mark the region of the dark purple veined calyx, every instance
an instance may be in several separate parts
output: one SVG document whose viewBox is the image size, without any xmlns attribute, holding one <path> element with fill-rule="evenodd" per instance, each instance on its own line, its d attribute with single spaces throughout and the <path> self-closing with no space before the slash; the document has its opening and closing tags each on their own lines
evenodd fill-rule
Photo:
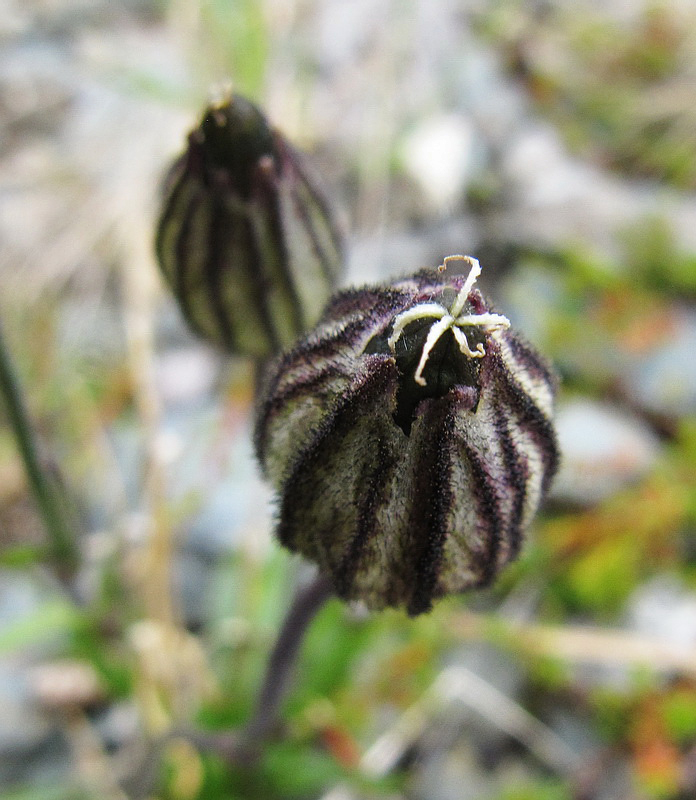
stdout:
<svg viewBox="0 0 696 800">
<path fill-rule="evenodd" d="M 280 132 L 272 128 L 257 106 L 239 96 L 230 96 L 206 109 L 200 125 L 189 134 L 187 150 L 173 163 L 166 178 L 156 239 L 156 252 L 161 270 L 189 324 L 200 334 L 231 352 L 262 358 L 288 347 L 314 324 L 335 287 L 342 264 L 342 237 L 329 204 L 301 155 Z"/>
<path fill-rule="evenodd" d="M 508 319 L 493 310 L 474 285 L 481 268 L 475 259 L 454 255 L 437 271 L 427 270 L 389 285 L 349 290 L 334 297 L 316 328 L 270 367 L 258 411 L 255 446 L 262 466 L 279 494 L 277 534 L 283 544 L 313 560 L 331 577 L 337 595 L 349 600 L 361 600 L 370 608 L 403 607 L 413 616 L 429 610 L 436 598 L 489 584 L 504 566 L 518 555 L 524 532 L 536 512 L 557 467 L 558 453 L 552 419 L 555 379 L 546 362 L 509 327 Z M 468 267 L 467 275 L 445 275 L 446 268 Z"/>
</svg>

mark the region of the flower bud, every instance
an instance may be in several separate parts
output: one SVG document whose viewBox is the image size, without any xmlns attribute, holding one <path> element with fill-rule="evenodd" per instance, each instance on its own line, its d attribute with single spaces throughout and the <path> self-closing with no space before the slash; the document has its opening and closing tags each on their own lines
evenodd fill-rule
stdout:
<svg viewBox="0 0 696 800">
<path fill-rule="evenodd" d="M 187 150 L 173 164 L 166 179 L 155 249 L 164 277 L 174 293 L 186 319 L 195 330 L 231 352 L 262 358 L 288 347 L 315 323 L 334 288 L 342 260 L 342 242 L 326 200 L 315 184 L 301 156 L 279 132 L 272 129 L 258 107 L 236 95 L 208 108 L 199 126 L 189 134 Z"/>
<path fill-rule="evenodd" d="M 362 600 L 370 608 L 403 607 L 413 616 L 428 611 L 436 598 L 489 584 L 507 562 L 517 557 L 525 530 L 539 506 L 557 466 L 558 453 L 552 420 L 555 380 L 544 360 L 510 328 L 507 318 L 495 312 L 474 286 L 480 267 L 474 259 L 452 255 L 438 271 L 426 270 L 393 284 L 342 292 L 332 299 L 316 329 L 270 367 L 258 410 L 255 445 L 262 467 L 278 492 L 278 536 L 282 544 L 316 562 L 331 579 L 336 593 L 345 600 Z M 446 266 L 468 268 L 468 275 L 443 275 Z"/>
</svg>

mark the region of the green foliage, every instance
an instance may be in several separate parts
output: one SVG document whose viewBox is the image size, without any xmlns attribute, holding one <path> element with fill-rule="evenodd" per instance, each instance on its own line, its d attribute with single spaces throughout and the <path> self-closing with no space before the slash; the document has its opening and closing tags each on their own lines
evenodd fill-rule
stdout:
<svg viewBox="0 0 696 800">
<path fill-rule="evenodd" d="M 58 639 L 62 636 L 75 632 L 80 626 L 82 617 L 79 611 L 68 602 L 56 599 L 46 600 L 32 612 L 20 619 L 3 627 L 0 631 L 0 654 L 7 654 L 36 644 Z"/>
<path fill-rule="evenodd" d="M 546 692 L 560 692 L 572 684 L 572 675 L 567 663 L 559 658 L 547 657 L 539 657 L 541 658 L 527 659 L 528 665 L 527 665 L 530 681 L 539 686 Z"/>
<path fill-rule="evenodd" d="M 625 540 L 600 542 L 570 567 L 566 576 L 568 586 L 577 607 L 605 614 L 613 614 L 619 609 L 637 582 L 640 554 L 637 550 L 627 550 Z"/>
<path fill-rule="evenodd" d="M 677 798 L 674 779 L 696 744 L 696 691 L 692 681 L 656 681 L 650 670 L 629 675 L 620 691 L 577 683 L 573 665 L 557 657 L 531 657 L 497 610 L 528 596 L 534 597 L 534 625 L 591 623 L 619 627 L 627 601 L 642 582 L 666 571 L 696 589 L 696 485 L 696 421 L 658 419 L 662 455 L 650 476 L 590 509 L 551 508 L 538 521 L 521 555 L 490 591 L 476 595 L 475 603 L 493 618 L 470 635 L 516 657 L 526 697 L 548 706 L 572 691 L 593 732 L 628 760 L 640 791 L 654 797 Z M 341 782 L 368 796 L 401 791 L 402 776 L 372 783 L 355 766 L 391 717 L 416 704 L 462 639 L 456 624 L 464 599 L 440 602 L 432 614 L 413 620 L 392 612 L 366 617 L 332 600 L 317 617 L 304 641 L 291 692 L 282 710 L 282 726 L 254 769 L 232 769 L 215 755 L 172 749 L 156 796 L 171 800 L 286 800 L 317 797 Z M 616 366 L 649 348 L 677 307 L 696 298 L 696 258 L 676 246 L 669 215 L 642 220 L 625 231 L 615 256 L 598 256 L 589 243 L 573 244 L 554 252 L 522 252 L 509 274 L 509 284 L 526 298 L 534 333 L 563 373 L 564 391 L 617 401 Z M 672 118 L 635 123 L 639 93 L 679 74 L 682 33 L 672 29 L 667 9 L 649 14 L 635 31 L 617 31 L 613 25 L 565 18 L 560 53 L 574 60 L 573 74 L 534 60 L 525 78 L 534 99 L 559 126 L 573 147 L 615 168 L 691 188 L 696 185 L 695 125 L 680 139 Z M 131 432 L 138 423 L 132 376 L 118 346 L 106 356 L 82 356 L 62 346 L 56 297 L 25 307 L 7 302 L 12 353 L 29 390 L 29 410 L 40 435 L 65 458 L 70 486 L 91 491 L 98 482 L 99 435 L 107 439 L 119 425 Z M 274 639 L 291 601 L 299 562 L 277 547 L 261 557 L 238 554 L 215 563 L 204 628 L 194 631 L 216 678 L 216 690 L 185 723 L 219 731 L 241 726 L 249 718 Z M 109 701 L 117 697 L 137 705 L 143 670 L 128 640 L 129 627 L 147 615 L 127 567 L 117 529 L 113 555 L 95 566 L 97 589 L 86 611 L 53 594 L 28 615 L 0 627 L 0 655 L 11 656 L 36 647 L 84 659 L 97 669 Z M 264 3 L 207 0 L 198 6 L 192 52 L 207 88 L 210 77 L 231 75 L 236 89 L 256 97 L 262 94 L 274 48 Z M 0 548 L 0 566 L 44 577 L 50 553 L 20 525 Z M 550 778 L 503 790 L 494 800 L 568 800 L 573 796 L 566 782 Z M 12 478 L 16 456 L 11 438 L 2 431 L 2 502 L 26 501 L 26 485 Z M 83 800 L 79 788 L 57 784 L 4 791 L 3 800 Z M 146 96 L 176 102 L 177 94 L 167 81 L 136 72 L 120 75 L 120 85 Z M 109 529 L 113 522 L 116 488 L 108 484 L 97 524 Z M 490 208 L 500 185 L 473 187 L 482 214 Z M 167 497 L 167 512 L 187 530 L 182 499 Z M 541 24 L 527 30 L 534 59 L 536 38 L 555 35 Z M 378 152 L 365 163 L 384 176 Z"/>
<path fill-rule="evenodd" d="M 524 81 L 538 108 L 555 123 L 571 147 L 587 157 L 631 175 L 648 176 L 682 188 L 693 188 L 696 182 L 696 168 L 693 107 L 693 83 L 687 65 L 693 61 L 693 42 L 687 33 L 693 25 L 693 10 L 673 9 L 667 4 L 647 8 L 628 24 L 600 10 L 592 12 L 558 4 L 550 6 L 547 14 L 539 18 L 515 1 L 496 4 L 483 25 L 490 36 L 507 44 L 511 65 Z"/>
<path fill-rule="evenodd" d="M 696 257 L 691 253 L 682 252 L 675 246 L 675 236 L 668 219 L 660 217 L 653 217 L 641 221 L 625 230 L 623 237 L 627 270 L 632 279 L 637 281 L 642 285 L 658 291 L 669 291 L 681 294 L 696 295 Z"/>
<path fill-rule="evenodd" d="M 619 743 L 624 740 L 629 729 L 631 719 L 633 702 L 631 697 L 624 693 L 613 691 L 609 688 L 597 688 L 590 697 L 590 705 L 593 712 L 597 732 L 609 743 Z"/>
<path fill-rule="evenodd" d="M 264 756 L 261 770 L 265 775 L 270 790 L 279 798 L 300 798 L 316 795 L 332 784 L 340 781 L 345 775 L 334 760 L 326 753 L 300 742 L 286 742 L 269 747 Z"/>
<path fill-rule="evenodd" d="M 253 769 L 231 768 L 218 758 L 210 755 L 203 756 L 203 772 L 198 790 L 195 794 L 195 800 L 212 800 L 223 797 L 230 800 L 292 800 L 317 796 L 328 786 L 343 779 L 345 774 L 330 755 L 314 746 L 311 742 L 289 740 L 284 742 L 268 744 L 260 761 Z M 169 788 L 164 790 L 167 800 L 182 800 L 173 789 L 172 780 L 174 776 L 170 775 Z"/>
<path fill-rule="evenodd" d="M 233 10 L 228 0 L 204 0 L 200 6 L 202 27 L 201 39 L 205 41 L 205 46 L 199 50 L 199 55 L 203 55 L 211 62 L 211 70 L 218 79 L 231 76 L 236 91 L 251 97 L 258 97 L 263 91 L 270 48 L 268 27 L 265 17 L 264 5 L 253 0 L 235 0 Z"/>
<path fill-rule="evenodd" d="M 668 694 L 664 699 L 662 707 L 662 714 L 670 737 L 679 744 L 686 745 L 696 740 L 696 690 L 692 687 L 685 687 Z"/>
<path fill-rule="evenodd" d="M 8 791 L 3 791 L 2 800 L 92 800 L 84 790 L 76 786 L 62 783 L 52 783 L 48 784 L 37 784 L 30 787 L 24 788 L 9 789 Z"/>
<path fill-rule="evenodd" d="M 46 547 L 42 547 L 31 545 L 18 545 L 9 547 L 4 550 L 0 551 L 0 567 L 23 569 L 47 560 L 49 553 Z"/>
<path fill-rule="evenodd" d="M 333 600 L 320 614 L 308 634 L 304 644 L 300 672 L 302 676 L 301 688 L 303 694 L 310 696 L 323 696 L 332 694 L 351 677 L 353 666 L 373 637 L 370 631 L 376 626 L 365 620 L 350 619 L 341 603 Z"/>
<path fill-rule="evenodd" d="M 73 630 L 69 645 L 71 655 L 84 659 L 93 665 L 99 674 L 110 698 L 125 698 L 132 696 L 133 686 L 137 676 L 134 672 L 131 655 L 122 641 L 122 631 L 117 628 L 109 633 L 104 618 L 85 614 Z"/>
<path fill-rule="evenodd" d="M 525 785 L 504 790 L 495 800 L 572 800 L 573 793 L 564 782 L 552 780 L 541 780 L 539 781 L 530 782 Z"/>
</svg>

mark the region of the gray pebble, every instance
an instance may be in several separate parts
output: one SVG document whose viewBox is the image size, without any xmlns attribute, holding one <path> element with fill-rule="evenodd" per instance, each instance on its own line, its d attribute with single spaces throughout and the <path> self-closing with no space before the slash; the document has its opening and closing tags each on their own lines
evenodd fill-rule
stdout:
<svg viewBox="0 0 696 800">
<path fill-rule="evenodd" d="M 587 506 L 597 503 L 648 473 L 655 463 L 660 451 L 658 438 L 645 423 L 619 407 L 582 398 L 563 403 L 557 410 L 556 425 L 562 457 L 561 467 L 552 487 L 551 496 L 554 500 Z"/>
</svg>

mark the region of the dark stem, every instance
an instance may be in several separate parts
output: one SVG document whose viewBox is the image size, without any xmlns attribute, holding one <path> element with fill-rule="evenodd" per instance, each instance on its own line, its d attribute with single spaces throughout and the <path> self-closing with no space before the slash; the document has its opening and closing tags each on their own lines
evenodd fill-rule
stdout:
<svg viewBox="0 0 696 800">
<path fill-rule="evenodd" d="M 306 630 L 318 612 L 333 593 L 330 582 L 323 574 L 317 574 L 311 582 L 297 591 L 286 616 L 269 658 L 253 716 L 241 731 L 211 732 L 185 727 L 173 729 L 146 746 L 141 743 L 135 748 L 142 754 L 139 762 L 129 775 L 121 779 L 121 786 L 133 800 L 143 800 L 151 794 L 156 783 L 163 751 L 169 741 L 179 736 L 186 738 L 201 750 L 215 752 L 231 765 L 243 768 L 253 766 L 265 741 L 277 725 L 280 707 L 288 689 L 291 675 Z"/>
<path fill-rule="evenodd" d="M 58 563 L 59 570 L 63 579 L 67 579 L 75 568 L 77 555 L 73 533 L 67 521 L 57 488 L 42 464 L 21 391 L 2 333 L 0 328 L 0 393 L 4 399 L 9 423 L 12 430 L 24 465 L 30 486 L 40 511 L 50 542 L 53 557 Z"/>
<path fill-rule="evenodd" d="M 311 582 L 297 591 L 286 616 L 268 661 L 264 678 L 252 718 L 241 731 L 211 732 L 185 727 L 171 730 L 147 746 L 138 745 L 141 755 L 140 761 L 130 774 L 121 780 L 121 786 L 133 800 L 143 800 L 151 794 L 156 783 L 163 751 L 167 743 L 177 736 L 186 738 L 201 750 L 214 752 L 230 764 L 242 768 L 253 766 L 261 751 L 263 745 L 277 725 L 280 707 L 288 689 L 291 675 L 305 633 L 312 620 L 333 592 L 329 579 L 318 573 Z"/>
<path fill-rule="evenodd" d="M 328 578 L 319 572 L 311 582 L 298 590 L 288 611 L 268 661 L 265 674 L 253 716 L 242 732 L 237 748 L 239 752 L 252 757 L 254 752 L 272 732 L 277 722 L 281 704 L 288 690 L 291 676 L 304 635 L 311 621 L 333 593 L 332 586 Z"/>
</svg>

